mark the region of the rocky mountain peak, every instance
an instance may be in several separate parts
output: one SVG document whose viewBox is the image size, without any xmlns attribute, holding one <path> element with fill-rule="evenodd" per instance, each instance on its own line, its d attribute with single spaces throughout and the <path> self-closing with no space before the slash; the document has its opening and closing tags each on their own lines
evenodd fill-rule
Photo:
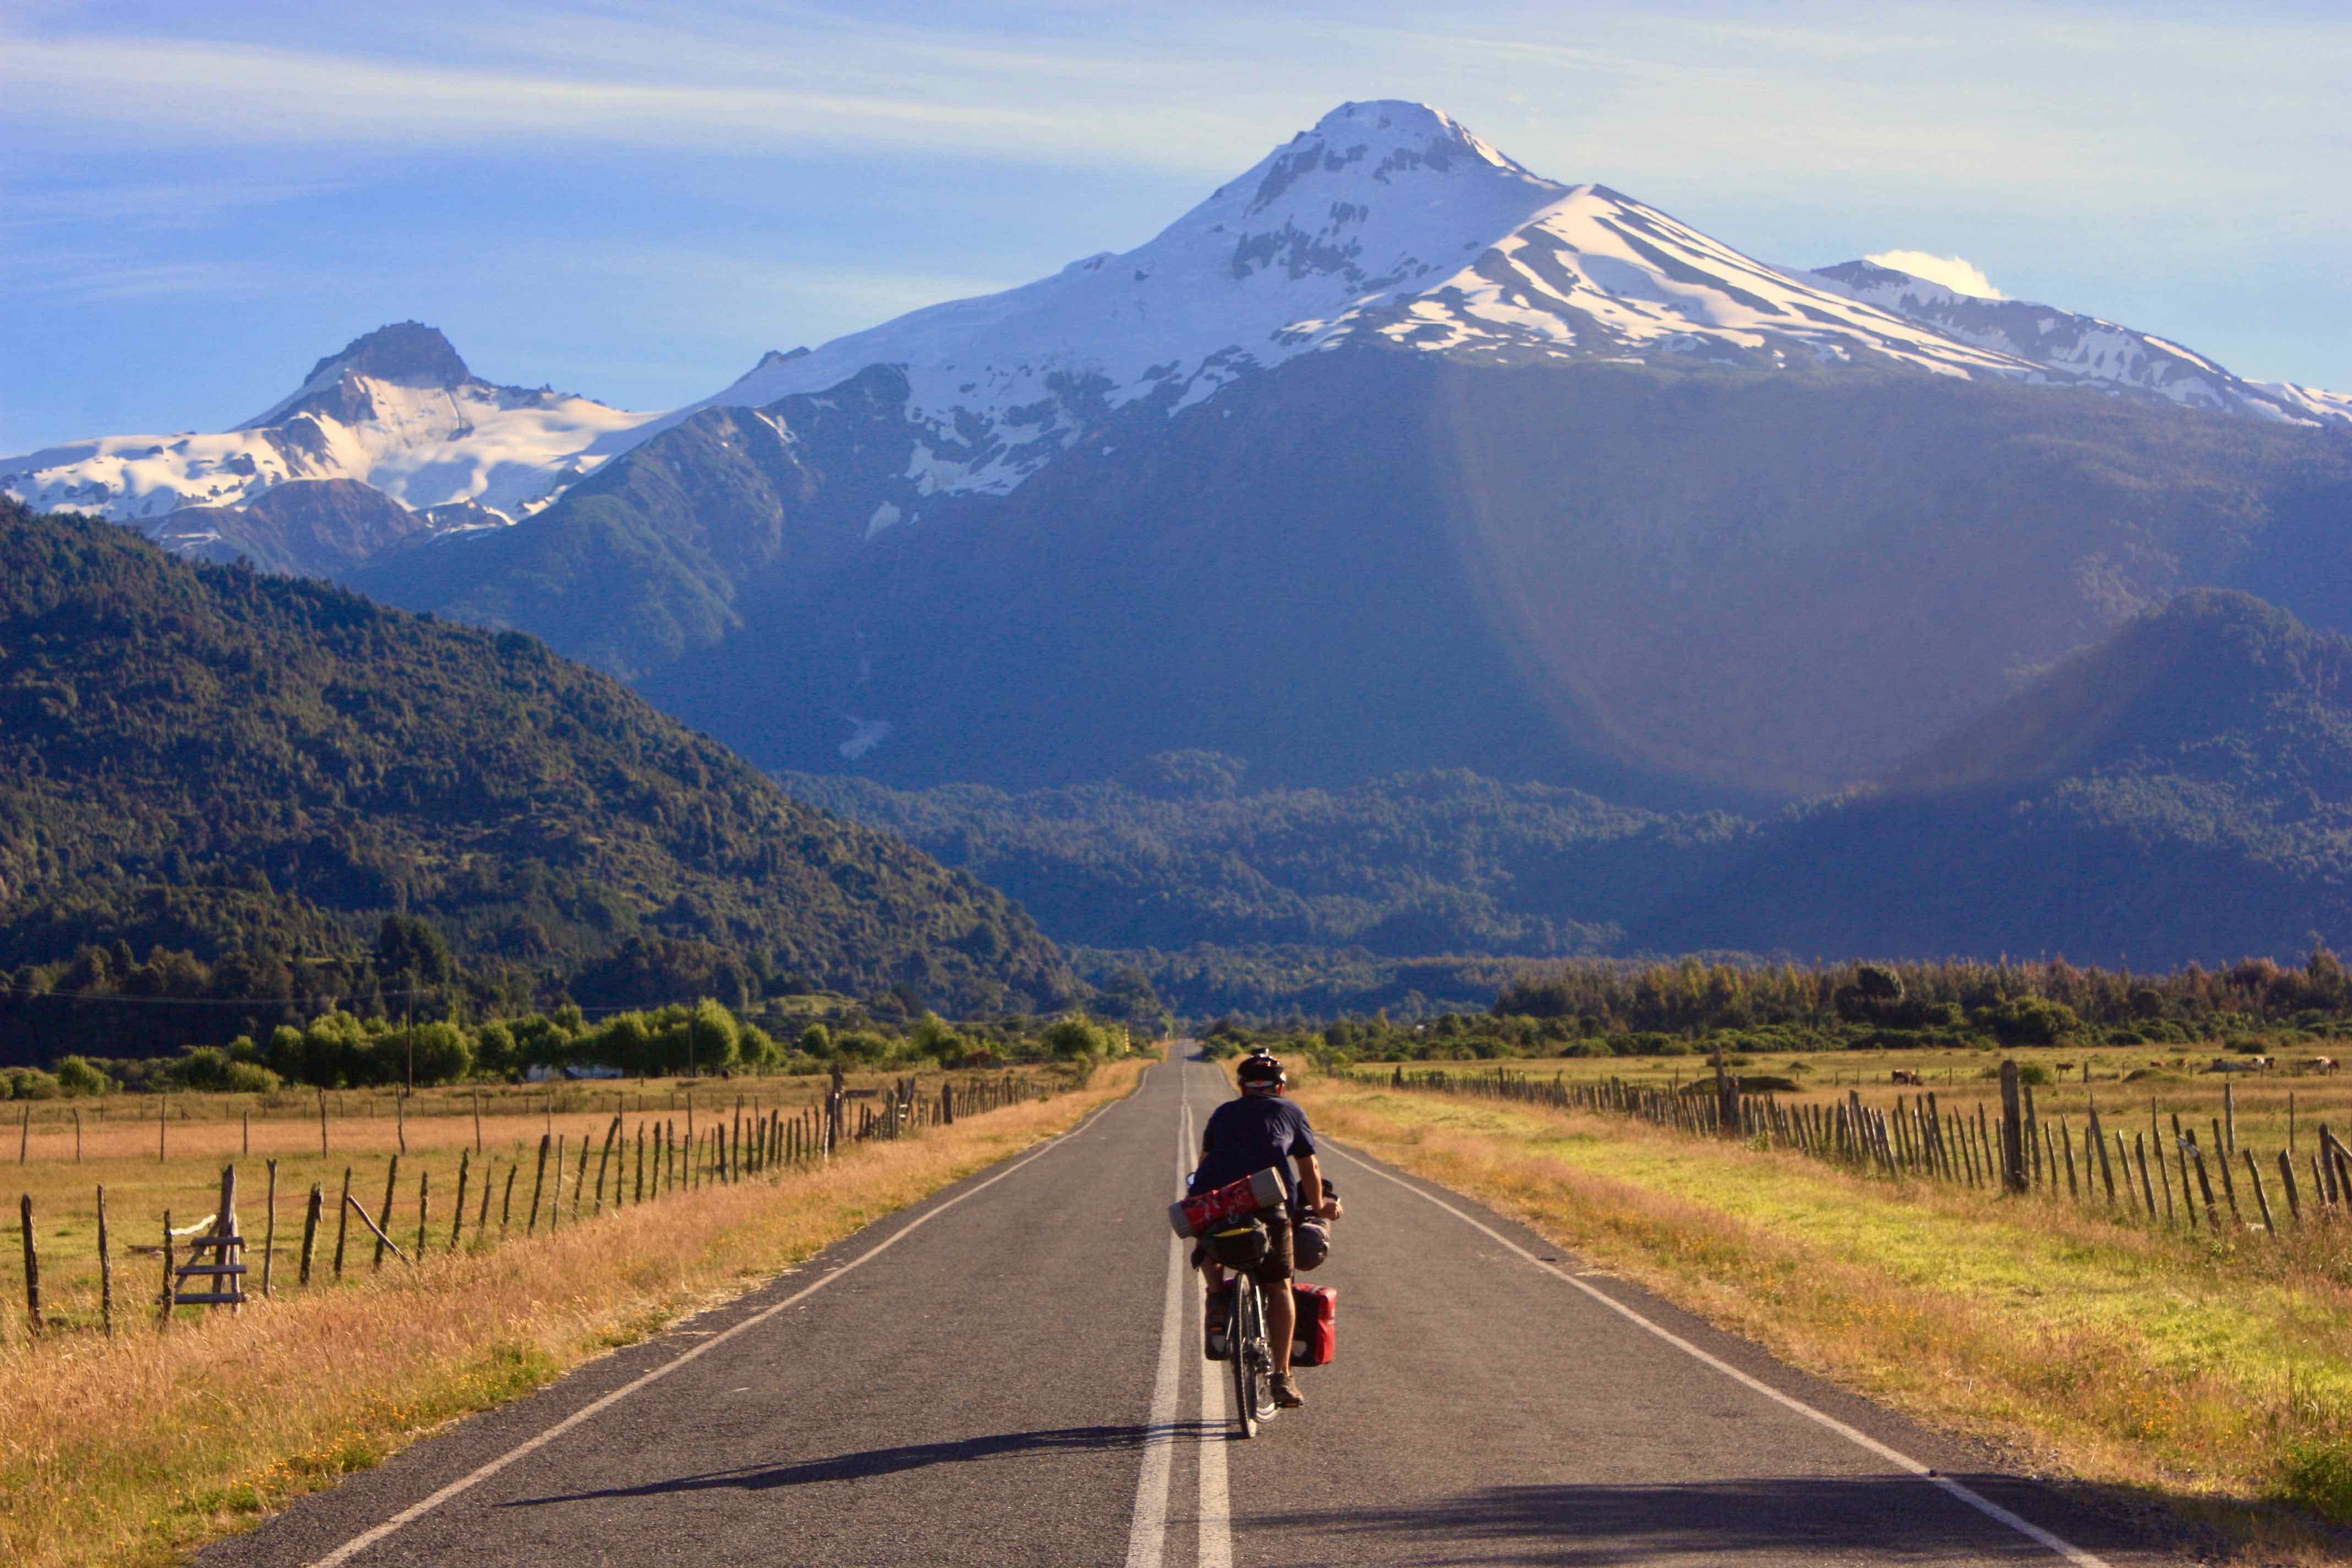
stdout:
<svg viewBox="0 0 2352 1568">
<path fill-rule="evenodd" d="M 331 371 L 359 374 L 400 385 L 454 388 L 473 379 L 467 366 L 440 330 L 412 320 L 383 326 L 352 341 L 341 351 L 319 360 L 304 381 L 308 386 Z"/>
</svg>

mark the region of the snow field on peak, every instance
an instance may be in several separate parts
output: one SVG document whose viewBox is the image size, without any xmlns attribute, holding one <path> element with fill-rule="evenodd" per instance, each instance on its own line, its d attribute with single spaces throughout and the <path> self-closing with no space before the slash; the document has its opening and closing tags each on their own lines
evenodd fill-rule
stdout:
<svg viewBox="0 0 2352 1568">
<path fill-rule="evenodd" d="M 277 415 L 337 381 L 373 407 L 373 417 L 349 423 L 316 410 L 295 413 L 274 423 L 213 434 L 112 437 L 57 447 L 16 459 L 0 458 L 0 486 L 37 509 L 89 511 L 121 521 L 143 521 L 188 505 L 236 506 L 289 479 L 352 479 L 370 484 L 414 510 L 467 500 L 512 516 L 523 513 L 603 460 L 590 448 L 646 424 L 654 416 L 614 409 L 584 397 L 498 387 L 474 380 L 454 388 L 409 385 L 339 374 L 318 378 L 272 410 Z"/>
</svg>

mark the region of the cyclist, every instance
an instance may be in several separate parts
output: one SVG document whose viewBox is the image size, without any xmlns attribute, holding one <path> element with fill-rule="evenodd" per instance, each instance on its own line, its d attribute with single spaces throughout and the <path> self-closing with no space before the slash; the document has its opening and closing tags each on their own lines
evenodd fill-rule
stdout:
<svg viewBox="0 0 2352 1568">
<path fill-rule="evenodd" d="M 1282 1096 L 1287 1077 L 1279 1059 L 1259 1048 L 1244 1060 L 1235 1072 L 1241 1093 L 1212 1113 L 1204 1130 L 1202 1161 L 1190 1180 L 1188 1194 L 1206 1193 L 1270 1167 L 1280 1172 L 1301 1212 L 1337 1220 L 1340 1204 L 1324 1192 L 1308 1121 L 1302 1109 Z M 1274 1363 L 1269 1387 L 1277 1406 L 1293 1409 L 1304 1405 L 1291 1371 L 1296 1307 L 1291 1289 L 1294 1262 L 1292 1228 L 1286 1205 L 1261 1212 L 1271 1240 L 1265 1259 L 1249 1271 L 1264 1289 L 1267 1335 Z M 1222 1266 L 1204 1257 L 1207 1337 L 1213 1342 L 1225 1336 L 1230 1303 Z M 1297 1176 L 1293 1184 L 1290 1166 L 1295 1159 Z"/>
</svg>

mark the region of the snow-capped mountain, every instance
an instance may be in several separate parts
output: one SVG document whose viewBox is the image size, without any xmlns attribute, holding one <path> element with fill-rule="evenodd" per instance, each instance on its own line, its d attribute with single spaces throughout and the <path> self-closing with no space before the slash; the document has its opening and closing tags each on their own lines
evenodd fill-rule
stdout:
<svg viewBox="0 0 2352 1568">
<path fill-rule="evenodd" d="M 762 406 L 790 394 L 821 392 L 874 363 L 902 366 L 910 383 L 909 416 L 925 432 L 921 478 L 937 489 L 1004 492 L 1018 484 L 1107 410 L 1146 398 L 1177 409 L 1212 395 L 1236 377 L 1306 353 L 1362 341 L 1468 357 L 1591 359 L 1672 354 L 1762 365 L 1884 357 L 1948 374 L 2033 374 L 2031 364 L 1965 343 L 1805 275 L 1780 272 L 1605 186 L 1566 184 L 1534 174 L 1441 112 L 1416 103 L 1380 101 L 1344 104 L 1133 251 L 1092 256 L 1019 289 L 928 308 L 797 356 L 774 355 L 700 405 Z"/>
<path fill-rule="evenodd" d="M 1175 412 L 1298 356 L 1360 344 L 1475 362 L 1701 361 L 1758 369 L 1890 364 L 1948 376 L 2079 384 L 2298 423 L 2352 423 L 2352 398 L 2305 387 L 2250 384 L 2174 342 L 2051 307 L 1977 299 L 1864 262 L 1814 272 L 1763 263 L 1610 187 L 1540 177 L 1427 105 L 1387 100 L 1343 104 L 1132 251 L 1094 255 L 1020 289 L 929 307 L 808 351 L 772 354 L 715 395 L 662 416 L 626 412 L 582 397 L 490 384 L 473 376 L 439 332 L 413 322 L 379 330 L 320 362 L 298 392 L 242 426 L 218 435 L 110 437 L 0 461 L 0 487 L 32 503 L 149 522 L 181 507 L 237 508 L 285 479 L 361 479 L 415 511 L 462 504 L 509 519 L 528 514 L 614 456 L 710 407 L 766 409 L 791 395 L 824 398 L 877 364 L 903 375 L 913 454 L 903 478 L 907 496 L 1008 493 L 1118 410 L 1139 405 Z M 876 513 L 877 531 L 914 513 L 896 500 Z"/>
<path fill-rule="evenodd" d="M 2023 300 L 1981 297 L 1867 260 L 1855 260 L 1820 269 L 1811 275 L 1860 300 L 1966 343 L 2032 364 L 2058 377 L 2142 392 L 2186 406 L 2294 421 L 2352 421 L 2352 398 L 2295 384 L 2251 383 L 2182 345 L 2098 318 Z"/>
<path fill-rule="evenodd" d="M 298 390 L 254 418 L 221 433 L 113 437 L 72 443 L 0 462 L 0 487 L 37 508 L 95 512 L 121 521 L 148 522 L 184 507 L 238 508 L 286 480 L 362 480 L 415 511 L 466 503 L 513 517 L 543 501 L 602 459 L 596 443 L 646 424 L 653 415 L 623 411 L 574 395 L 495 385 L 473 375 L 439 331 L 411 321 L 378 329 L 319 362 Z"/>
</svg>

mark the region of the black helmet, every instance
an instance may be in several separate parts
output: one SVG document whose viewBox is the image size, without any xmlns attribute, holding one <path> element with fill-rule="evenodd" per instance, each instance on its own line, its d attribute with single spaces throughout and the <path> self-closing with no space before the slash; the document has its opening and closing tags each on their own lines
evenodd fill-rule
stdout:
<svg viewBox="0 0 2352 1568">
<path fill-rule="evenodd" d="M 1237 1082 L 1244 1088 L 1255 1085 L 1280 1085 L 1286 1082 L 1286 1076 L 1281 1060 L 1262 1049 L 1255 1051 L 1243 1060 L 1236 1070 Z"/>
</svg>

